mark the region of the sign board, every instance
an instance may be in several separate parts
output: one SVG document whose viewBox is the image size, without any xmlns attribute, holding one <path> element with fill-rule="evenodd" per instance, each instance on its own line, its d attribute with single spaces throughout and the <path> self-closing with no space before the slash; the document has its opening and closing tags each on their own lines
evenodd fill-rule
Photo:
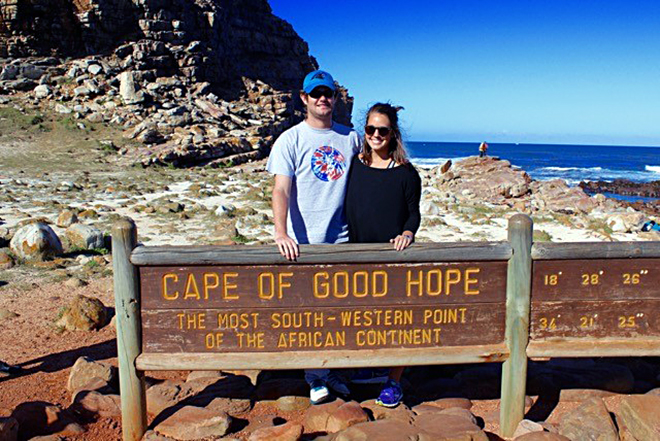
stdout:
<svg viewBox="0 0 660 441">
<path fill-rule="evenodd" d="M 264 352 L 409 348 L 434 348 L 502 343 L 504 339 L 507 261 L 495 262 L 427 263 L 415 264 L 281 265 L 145 266 L 139 268 L 142 310 L 142 353 L 205 353 Z"/>
<path fill-rule="evenodd" d="M 534 261 L 533 266 L 531 307 L 531 327 L 530 340 L 615 338 L 660 337 L 660 259 L 609 259 L 605 260 L 560 260 Z"/>
</svg>

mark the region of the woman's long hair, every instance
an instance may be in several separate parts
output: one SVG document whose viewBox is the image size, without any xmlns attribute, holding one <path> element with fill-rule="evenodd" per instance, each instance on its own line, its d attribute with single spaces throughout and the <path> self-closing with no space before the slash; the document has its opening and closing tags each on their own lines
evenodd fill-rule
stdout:
<svg viewBox="0 0 660 441">
<path fill-rule="evenodd" d="M 399 125 L 398 116 L 398 112 L 404 108 L 400 106 L 394 106 L 388 103 L 376 103 L 370 107 L 366 114 L 365 123 L 365 128 L 368 123 L 371 113 L 378 113 L 387 116 L 390 122 L 391 130 L 392 134 L 388 146 L 388 155 L 393 159 L 396 164 L 401 165 L 408 164 L 409 162 L 405 146 L 403 142 L 402 135 Z M 363 139 L 363 150 L 362 154 L 363 162 L 369 166 L 372 162 L 372 155 L 373 151 L 366 140 L 366 133 Z"/>
</svg>

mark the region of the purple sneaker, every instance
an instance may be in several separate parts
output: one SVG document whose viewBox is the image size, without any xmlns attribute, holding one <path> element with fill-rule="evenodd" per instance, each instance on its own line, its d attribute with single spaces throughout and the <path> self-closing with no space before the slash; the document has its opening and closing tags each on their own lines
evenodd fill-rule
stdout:
<svg viewBox="0 0 660 441">
<path fill-rule="evenodd" d="M 396 381 L 390 378 L 384 386 L 379 396 L 375 401 L 378 405 L 389 408 L 393 408 L 398 406 L 403 398 L 403 393 L 400 384 Z"/>
</svg>

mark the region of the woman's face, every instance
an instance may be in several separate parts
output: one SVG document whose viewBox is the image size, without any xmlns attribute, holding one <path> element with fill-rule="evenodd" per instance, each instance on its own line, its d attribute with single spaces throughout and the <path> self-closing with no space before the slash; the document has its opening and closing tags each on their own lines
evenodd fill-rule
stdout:
<svg viewBox="0 0 660 441">
<path fill-rule="evenodd" d="M 387 150 L 390 141 L 392 136 L 392 130 L 390 121 L 387 115 L 375 112 L 373 112 L 368 116 L 367 125 L 365 128 L 365 137 L 370 147 L 375 151 L 382 151 L 383 149 Z M 383 130 L 374 130 L 374 128 L 381 129 Z M 387 131 L 387 134 L 382 133 Z"/>
</svg>

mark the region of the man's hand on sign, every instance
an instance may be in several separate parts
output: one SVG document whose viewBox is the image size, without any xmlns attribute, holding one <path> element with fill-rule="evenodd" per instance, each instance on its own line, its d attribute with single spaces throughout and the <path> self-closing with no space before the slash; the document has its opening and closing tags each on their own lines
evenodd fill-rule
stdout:
<svg viewBox="0 0 660 441">
<path fill-rule="evenodd" d="M 276 234 L 275 241 L 282 256 L 291 261 L 295 261 L 299 255 L 299 248 L 297 243 L 290 237 L 286 234 Z"/>
</svg>

